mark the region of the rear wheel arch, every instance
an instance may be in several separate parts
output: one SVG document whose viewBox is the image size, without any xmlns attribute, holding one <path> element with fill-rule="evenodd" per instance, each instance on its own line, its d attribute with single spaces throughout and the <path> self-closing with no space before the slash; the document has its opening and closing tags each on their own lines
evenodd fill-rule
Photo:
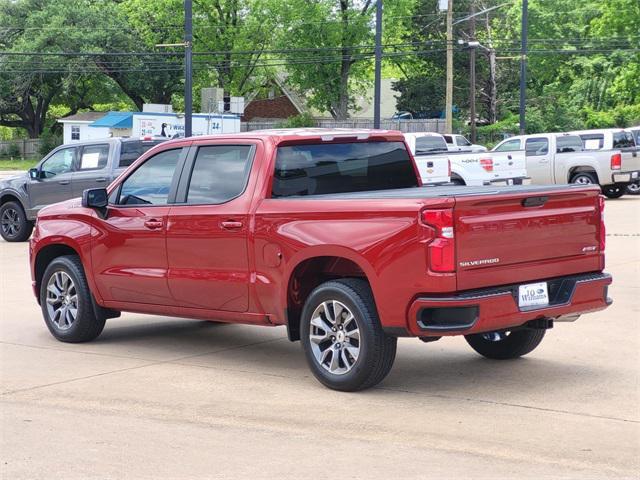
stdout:
<svg viewBox="0 0 640 480">
<path fill-rule="evenodd" d="M 586 173 L 591 175 L 595 178 L 596 184 L 600 183 L 599 177 L 595 169 L 591 166 L 574 166 L 569 169 L 567 181 L 571 183 L 576 176 L 581 173 Z"/>
<path fill-rule="evenodd" d="M 360 263 L 344 256 L 320 255 L 300 260 L 292 270 L 287 280 L 286 299 L 286 321 L 289 340 L 295 341 L 300 339 L 300 321 L 303 308 L 306 300 L 314 289 L 327 281 L 345 278 L 359 278 L 364 280 L 372 287 L 370 277 Z"/>
</svg>

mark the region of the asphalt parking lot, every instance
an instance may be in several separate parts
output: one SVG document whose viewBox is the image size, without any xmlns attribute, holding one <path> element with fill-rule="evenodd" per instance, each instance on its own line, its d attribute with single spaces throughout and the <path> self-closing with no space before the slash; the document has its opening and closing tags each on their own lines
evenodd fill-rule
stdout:
<svg viewBox="0 0 640 480">
<path fill-rule="evenodd" d="M 231 325 L 131 314 L 109 321 L 101 337 L 93 343 L 72 345 L 57 342 L 49 335 L 31 291 L 27 260 L 27 244 L 9 244 L 0 240 L 0 349 L 1 431 L 0 464 L 2 478 L 185 478 L 441 478 L 638 478 L 640 474 L 640 221 L 640 197 L 606 201 L 607 241 L 607 270 L 615 276 L 610 292 L 615 304 L 606 311 L 586 316 L 571 324 L 557 324 L 535 352 L 511 363 L 487 360 L 475 354 L 461 337 L 426 344 L 414 339 L 401 339 L 393 371 L 377 388 L 355 394 L 333 392 L 322 387 L 307 370 L 299 344 L 287 342 L 285 329 Z"/>
</svg>

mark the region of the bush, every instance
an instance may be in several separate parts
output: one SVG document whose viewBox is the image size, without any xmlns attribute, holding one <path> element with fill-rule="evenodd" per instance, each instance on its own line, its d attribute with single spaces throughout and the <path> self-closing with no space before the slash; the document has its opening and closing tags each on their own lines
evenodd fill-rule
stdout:
<svg viewBox="0 0 640 480">
<path fill-rule="evenodd" d="M 304 113 L 291 117 L 277 124 L 277 128 L 292 128 L 315 127 L 316 123 L 312 115 L 308 113 Z"/>
<path fill-rule="evenodd" d="M 51 133 L 49 130 L 45 130 L 40 137 L 40 143 L 38 151 L 41 156 L 45 156 L 52 150 L 56 147 L 62 144 L 62 136 Z"/>
<path fill-rule="evenodd" d="M 10 143 L 8 147 L 5 152 L 5 156 L 11 159 L 18 159 L 22 157 L 21 151 L 17 143 Z"/>
</svg>

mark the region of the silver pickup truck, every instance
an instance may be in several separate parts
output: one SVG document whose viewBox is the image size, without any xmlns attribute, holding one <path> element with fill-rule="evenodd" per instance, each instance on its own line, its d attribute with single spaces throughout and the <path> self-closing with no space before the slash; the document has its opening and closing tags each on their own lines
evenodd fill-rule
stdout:
<svg viewBox="0 0 640 480">
<path fill-rule="evenodd" d="M 109 138 L 59 146 L 53 150 L 33 168 L 23 174 L 0 181 L 0 234 L 6 241 L 13 242 L 24 241 L 29 238 L 38 211 L 45 206 L 76 197 L 80 197 L 85 189 L 101 187 L 105 187 L 141 155 L 155 145 L 168 139 L 165 138 L 150 137 L 148 138 Z"/>
</svg>

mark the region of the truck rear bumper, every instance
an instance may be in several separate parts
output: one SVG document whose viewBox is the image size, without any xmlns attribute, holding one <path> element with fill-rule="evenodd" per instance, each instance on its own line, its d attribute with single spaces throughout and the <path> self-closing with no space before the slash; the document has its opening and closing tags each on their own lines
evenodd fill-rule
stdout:
<svg viewBox="0 0 640 480">
<path fill-rule="evenodd" d="M 640 171 L 630 171 L 628 172 L 620 172 L 612 174 L 612 181 L 615 183 L 630 183 L 638 181 L 640 178 Z"/>
<path fill-rule="evenodd" d="M 604 273 L 592 273 L 547 279 L 549 298 L 549 305 L 530 307 L 518 307 L 518 284 L 485 289 L 472 290 L 451 296 L 440 296 L 418 297 L 410 306 L 408 316 L 408 329 L 411 335 L 423 337 L 449 335 L 463 335 L 507 329 L 522 325 L 532 320 L 541 319 L 554 319 L 558 321 L 573 321 L 581 314 L 604 309 L 613 302 L 607 295 L 608 287 L 612 281 L 611 275 Z"/>
</svg>

